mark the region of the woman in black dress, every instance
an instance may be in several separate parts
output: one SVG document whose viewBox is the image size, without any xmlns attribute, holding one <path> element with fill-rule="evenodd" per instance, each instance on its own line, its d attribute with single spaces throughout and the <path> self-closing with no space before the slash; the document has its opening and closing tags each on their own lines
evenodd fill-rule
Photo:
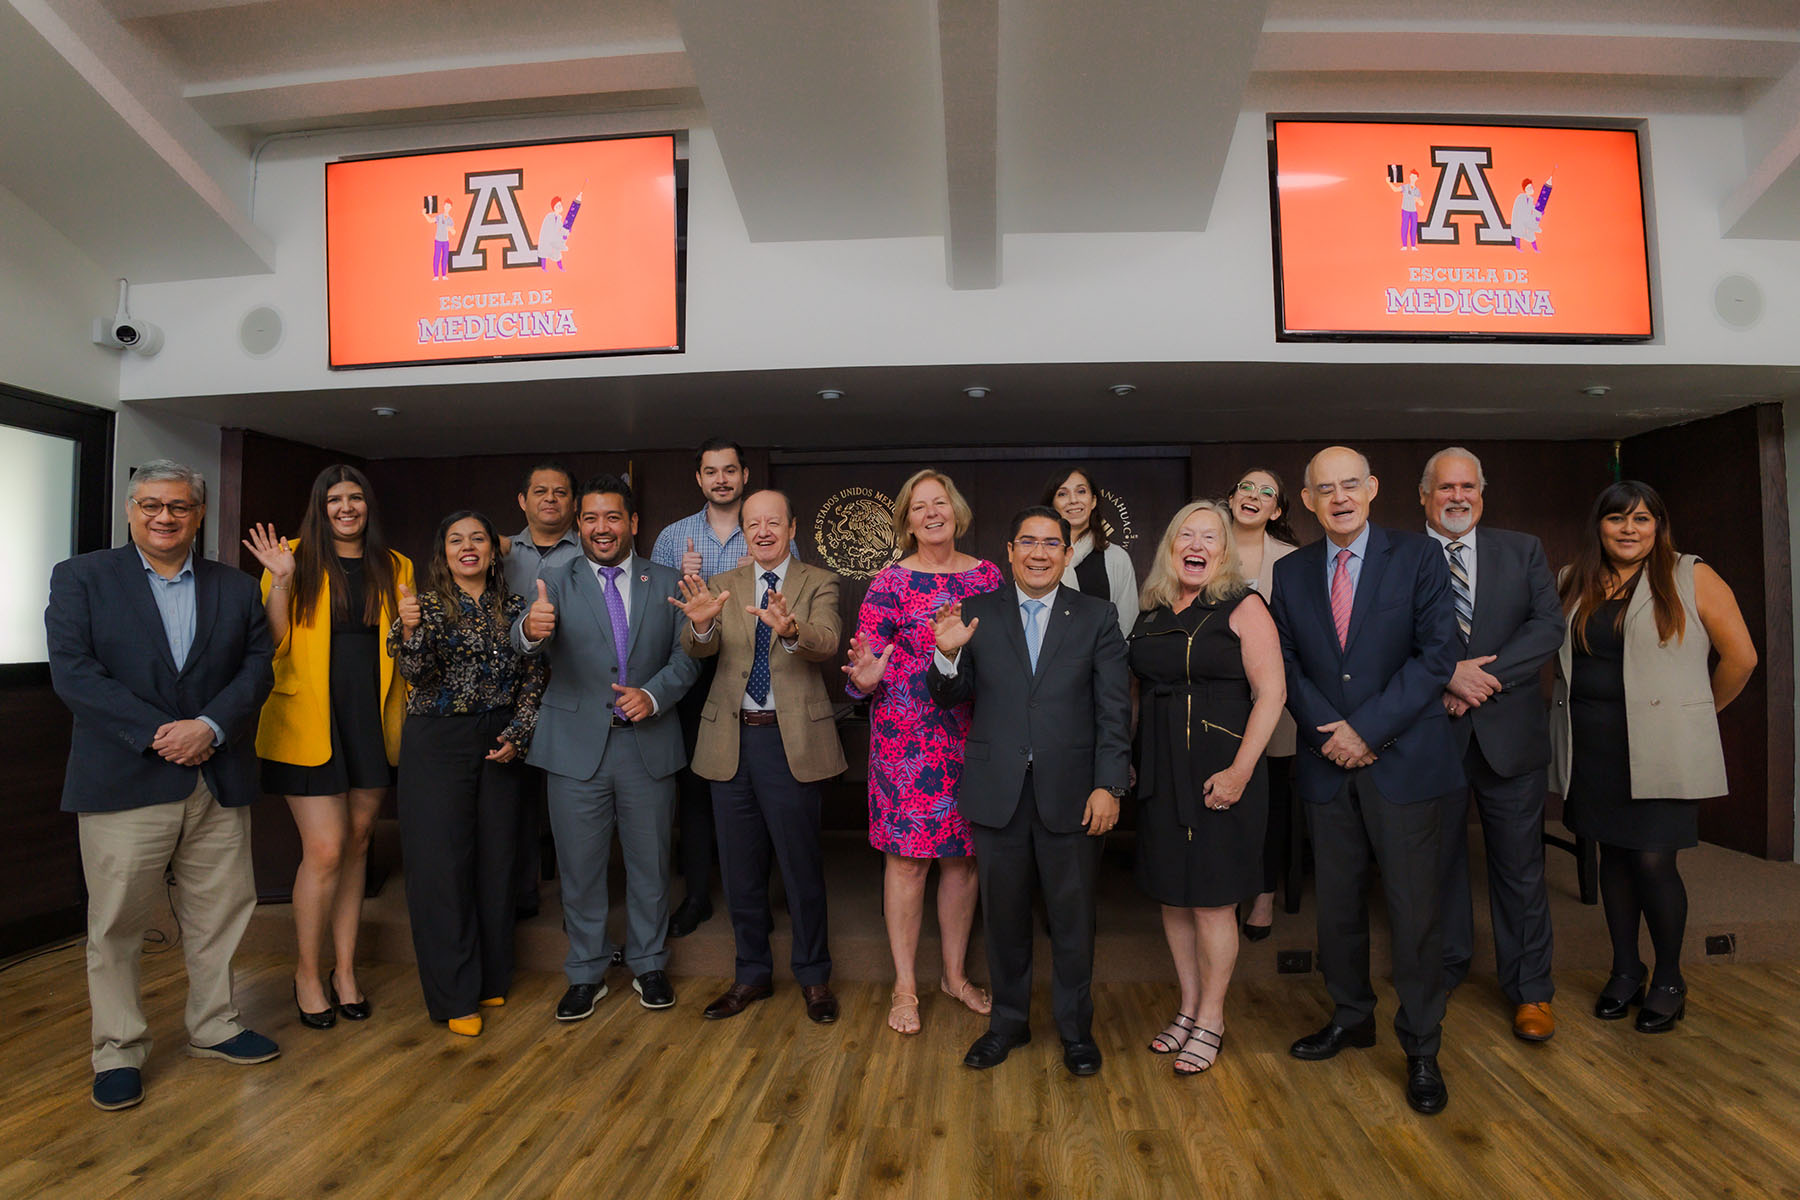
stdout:
<svg viewBox="0 0 1800 1200">
<path fill-rule="evenodd" d="M 1569 628 L 1561 654 L 1552 727 L 1554 788 L 1566 796 L 1564 821 L 1573 832 L 1599 843 L 1602 900 L 1613 947 L 1612 976 L 1596 1001 L 1595 1016 L 1619 1020 L 1639 1003 L 1638 1031 L 1665 1032 L 1684 1015 L 1686 990 L 1679 965 L 1687 914 L 1687 895 L 1675 861 L 1678 850 L 1698 844 L 1698 801 L 1726 794 L 1725 766 L 1716 715 L 1740 693 L 1756 663 L 1755 647 L 1730 589 L 1710 567 L 1676 551 L 1662 498 L 1648 485 L 1627 480 L 1607 487 L 1594 504 L 1581 552 L 1563 573 L 1559 589 Z M 1647 925 L 1656 957 L 1653 973 L 1639 959 L 1639 925 Z M 1719 661 L 1708 673 L 1709 651 L 1715 650 Z"/>
<path fill-rule="evenodd" d="M 291 895 L 297 934 L 295 1000 L 304 1026 L 328 1029 L 340 1014 L 347 1020 L 367 1019 L 371 1008 L 356 979 L 354 963 L 370 837 L 397 763 L 407 690 L 382 637 L 396 610 L 398 587 L 414 585 L 411 561 L 386 547 L 367 479 L 355 467 L 339 464 L 324 469 L 314 481 L 297 540 L 278 537 L 274 525 L 255 525 L 244 543 L 262 565 L 265 612 L 275 644 L 274 688 L 261 713 L 256 742 L 264 792 L 286 796 L 301 838 L 302 856 Z M 331 977 L 325 980 L 322 947 L 328 930 L 336 955 Z"/>
<path fill-rule="evenodd" d="M 1162 905 L 1164 927 L 1182 993 L 1178 1013 L 1149 1046 L 1158 1054 L 1174 1054 L 1177 1075 L 1197 1074 L 1211 1067 L 1222 1047 L 1225 997 L 1239 948 L 1235 906 L 1260 892 L 1268 798 L 1263 754 L 1285 702 L 1284 672 L 1277 631 L 1265 603 L 1239 574 L 1229 513 L 1219 504 L 1204 500 L 1184 506 L 1169 523 L 1141 597 L 1144 610 L 1128 642 L 1137 708 L 1138 876 L 1142 888 Z"/>
</svg>

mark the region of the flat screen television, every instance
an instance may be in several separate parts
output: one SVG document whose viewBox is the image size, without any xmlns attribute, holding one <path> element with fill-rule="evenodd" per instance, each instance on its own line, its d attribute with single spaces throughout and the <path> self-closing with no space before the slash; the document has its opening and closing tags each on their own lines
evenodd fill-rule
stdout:
<svg viewBox="0 0 1800 1200">
<path fill-rule="evenodd" d="M 1268 121 L 1278 340 L 1605 342 L 1645 341 L 1654 335 L 1639 134 L 1635 127 L 1388 117 L 1276 115 Z"/>
<path fill-rule="evenodd" d="M 474 147 L 342 160 L 325 164 L 329 364 L 333 369 L 596 355 L 679 352 L 682 348 L 683 261 L 680 234 L 685 195 L 674 133 Z"/>
</svg>

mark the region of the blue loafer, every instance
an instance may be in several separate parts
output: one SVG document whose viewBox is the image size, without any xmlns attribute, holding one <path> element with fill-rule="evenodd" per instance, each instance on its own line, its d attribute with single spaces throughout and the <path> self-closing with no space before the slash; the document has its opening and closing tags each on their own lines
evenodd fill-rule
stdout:
<svg viewBox="0 0 1800 1200">
<path fill-rule="evenodd" d="M 139 1068 L 116 1068 L 98 1072 L 95 1076 L 92 1089 L 92 1102 L 97 1108 L 110 1111 L 133 1107 L 142 1102 L 144 1095 Z"/>
<path fill-rule="evenodd" d="M 189 1045 L 188 1052 L 191 1057 L 220 1059 L 242 1065 L 256 1064 L 274 1059 L 280 1052 L 278 1045 L 270 1038 L 249 1030 L 245 1030 L 227 1041 L 210 1046 Z"/>
</svg>

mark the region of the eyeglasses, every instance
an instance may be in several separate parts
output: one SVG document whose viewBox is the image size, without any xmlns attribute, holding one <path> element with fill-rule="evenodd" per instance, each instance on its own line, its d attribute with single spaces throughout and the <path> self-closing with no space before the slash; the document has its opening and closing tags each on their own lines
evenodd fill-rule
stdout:
<svg viewBox="0 0 1800 1200">
<path fill-rule="evenodd" d="M 155 499 L 141 499 L 134 497 L 130 500 L 145 517 L 154 518 L 162 514 L 166 510 L 175 519 L 183 519 L 202 506 L 192 502 L 173 501 L 168 503 Z"/>
<path fill-rule="evenodd" d="M 1040 547 L 1052 553 L 1058 552 L 1064 548 L 1066 543 L 1058 538 L 1041 539 L 1030 536 L 1022 536 L 1014 539 L 1012 544 L 1022 551 L 1029 552 Z"/>
<path fill-rule="evenodd" d="M 1246 495 L 1254 495 L 1259 494 L 1265 498 L 1272 499 L 1276 497 L 1277 493 L 1276 489 L 1267 485 L 1257 485 L 1247 480 L 1237 484 L 1236 491 Z"/>
</svg>

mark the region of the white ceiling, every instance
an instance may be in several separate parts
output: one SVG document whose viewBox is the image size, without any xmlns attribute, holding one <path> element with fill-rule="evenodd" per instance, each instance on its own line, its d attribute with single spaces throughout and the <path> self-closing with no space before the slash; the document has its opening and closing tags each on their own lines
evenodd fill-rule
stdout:
<svg viewBox="0 0 1800 1200">
<path fill-rule="evenodd" d="M 257 148 L 270 135 L 382 123 L 426 123 L 478 115 L 700 111 L 714 131 L 745 227 L 754 241 L 943 236 L 947 287 L 986 288 L 1003 282 L 1005 233 L 1204 230 L 1237 115 L 1260 89 L 1423 81 L 1524 80 L 1547 93 L 1590 87 L 1742 116 L 1747 164 L 1719 216 L 1726 235 L 1800 240 L 1800 2 L 1774 0 L 813 0 L 0 0 L 0 183 L 84 249 L 105 272 L 146 282 L 269 271 L 274 247 L 251 220 L 251 178 Z M 293 404 L 274 396 L 217 398 L 271 428 Z M 323 412 L 358 406 L 357 392 L 308 399 Z M 651 398 L 680 380 L 609 383 Z M 573 385 L 543 381 L 546 396 Z"/>
</svg>

